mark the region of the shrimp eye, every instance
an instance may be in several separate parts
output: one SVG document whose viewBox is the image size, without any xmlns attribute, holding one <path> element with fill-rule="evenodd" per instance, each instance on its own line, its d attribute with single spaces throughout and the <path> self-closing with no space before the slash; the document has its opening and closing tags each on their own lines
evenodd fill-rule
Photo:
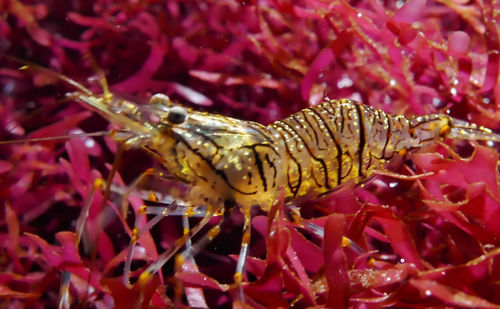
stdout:
<svg viewBox="0 0 500 309">
<path fill-rule="evenodd" d="M 166 120 L 172 124 L 181 124 L 185 121 L 187 117 L 187 113 L 185 109 L 179 106 L 173 106 L 173 107 L 169 109 Z"/>
</svg>

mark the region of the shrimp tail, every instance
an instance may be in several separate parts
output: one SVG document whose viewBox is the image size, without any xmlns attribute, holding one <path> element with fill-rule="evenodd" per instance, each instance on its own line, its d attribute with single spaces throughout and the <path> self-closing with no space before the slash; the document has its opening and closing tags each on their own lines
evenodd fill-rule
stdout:
<svg viewBox="0 0 500 309">
<path fill-rule="evenodd" d="M 476 140 L 487 141 L 500 142 L 500 134 L 495 133 L 490 129 L 477 125 L 473 123 L 469 123 L 465 121 L 449 117 L 448 127 L 445 131 L 444 137 L 452 139 L 469 140 Z"/>
<path fill-rule="evenodd" d="M 409 130 L 410 136 L 405 136 L 405 132 L 401 132 L 401 137 L 397 142 L 401 143 L 402 146 L 410 146 L 407 148 L 413 148 L 420 147 L 427 143 L 442 139 L 469 140 L 474 140 L 500 142 L 500 134 L 494 133 L 492 130 L 476 124 L 457 119 L 444 114 L 429 114 L 431 115 L 414 116 L 409 119 Z"/>
</svg>

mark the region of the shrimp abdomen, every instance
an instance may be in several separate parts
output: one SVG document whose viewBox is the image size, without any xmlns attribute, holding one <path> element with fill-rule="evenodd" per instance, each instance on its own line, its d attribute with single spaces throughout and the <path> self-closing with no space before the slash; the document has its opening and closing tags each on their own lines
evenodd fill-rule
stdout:
<svg viewBox="0 0 500 309">
<path fill-rule="evenodd" d="M 385 164 L 413 149 L 417 149 L 427 144 L 447 138 L 469 140 L 500 141 L 500 135 L 494 133 L 489 129 L 456 119 L 444 114 L 435 114 L 407 117 L 403 115 L 393 115 L 349 99 L 328 100 L 316 106 L 305 109 L 269 126 L 270 130 L 274 132 L 275 138 L 281 142 L 279 149 L 283 149 L 282 159 L 286 172 L 286 182 L 284 186 L 288 200 L 312 193 L 322 195 L 334 190 L 341 184 L 351 180 L 358 182 L 366 180 L 378 170 L 383 170 Z"/>
</svg>

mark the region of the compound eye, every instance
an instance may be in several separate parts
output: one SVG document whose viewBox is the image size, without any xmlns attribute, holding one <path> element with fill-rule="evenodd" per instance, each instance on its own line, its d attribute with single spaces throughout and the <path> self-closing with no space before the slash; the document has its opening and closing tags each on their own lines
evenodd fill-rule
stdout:
<svg viewBox="0 0 500 309">
<path fill-rule="evenodd" d="M 186 121 L 187 115 L 187 111 L 183 108 L 179 106 L 173 106 L 173 107 L 169 109 L 166 120 L 170 123 L 173 124 L 181 124 Z"/>
</svg>

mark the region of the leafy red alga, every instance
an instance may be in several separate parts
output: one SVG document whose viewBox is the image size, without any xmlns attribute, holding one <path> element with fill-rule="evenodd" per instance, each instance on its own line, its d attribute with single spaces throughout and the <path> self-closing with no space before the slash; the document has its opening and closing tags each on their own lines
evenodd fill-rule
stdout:
<svg viewBox="0 0 500 309">
<path fill-rule="evenodd" d="M 342 245 L 342 237 L 344 233 L 344 228 L 345 220 L 343 216 L 339 214 L 335 214 L 330 216 L 325 223 L 324 251 L 325 265 L 325 274 L 328 284 L 329 290 L 328 299 L 325 305 L 331 308 L 345 308 L 348 303 L 348 296 L 349 282 L 348 271 Z"/>
</svg>

